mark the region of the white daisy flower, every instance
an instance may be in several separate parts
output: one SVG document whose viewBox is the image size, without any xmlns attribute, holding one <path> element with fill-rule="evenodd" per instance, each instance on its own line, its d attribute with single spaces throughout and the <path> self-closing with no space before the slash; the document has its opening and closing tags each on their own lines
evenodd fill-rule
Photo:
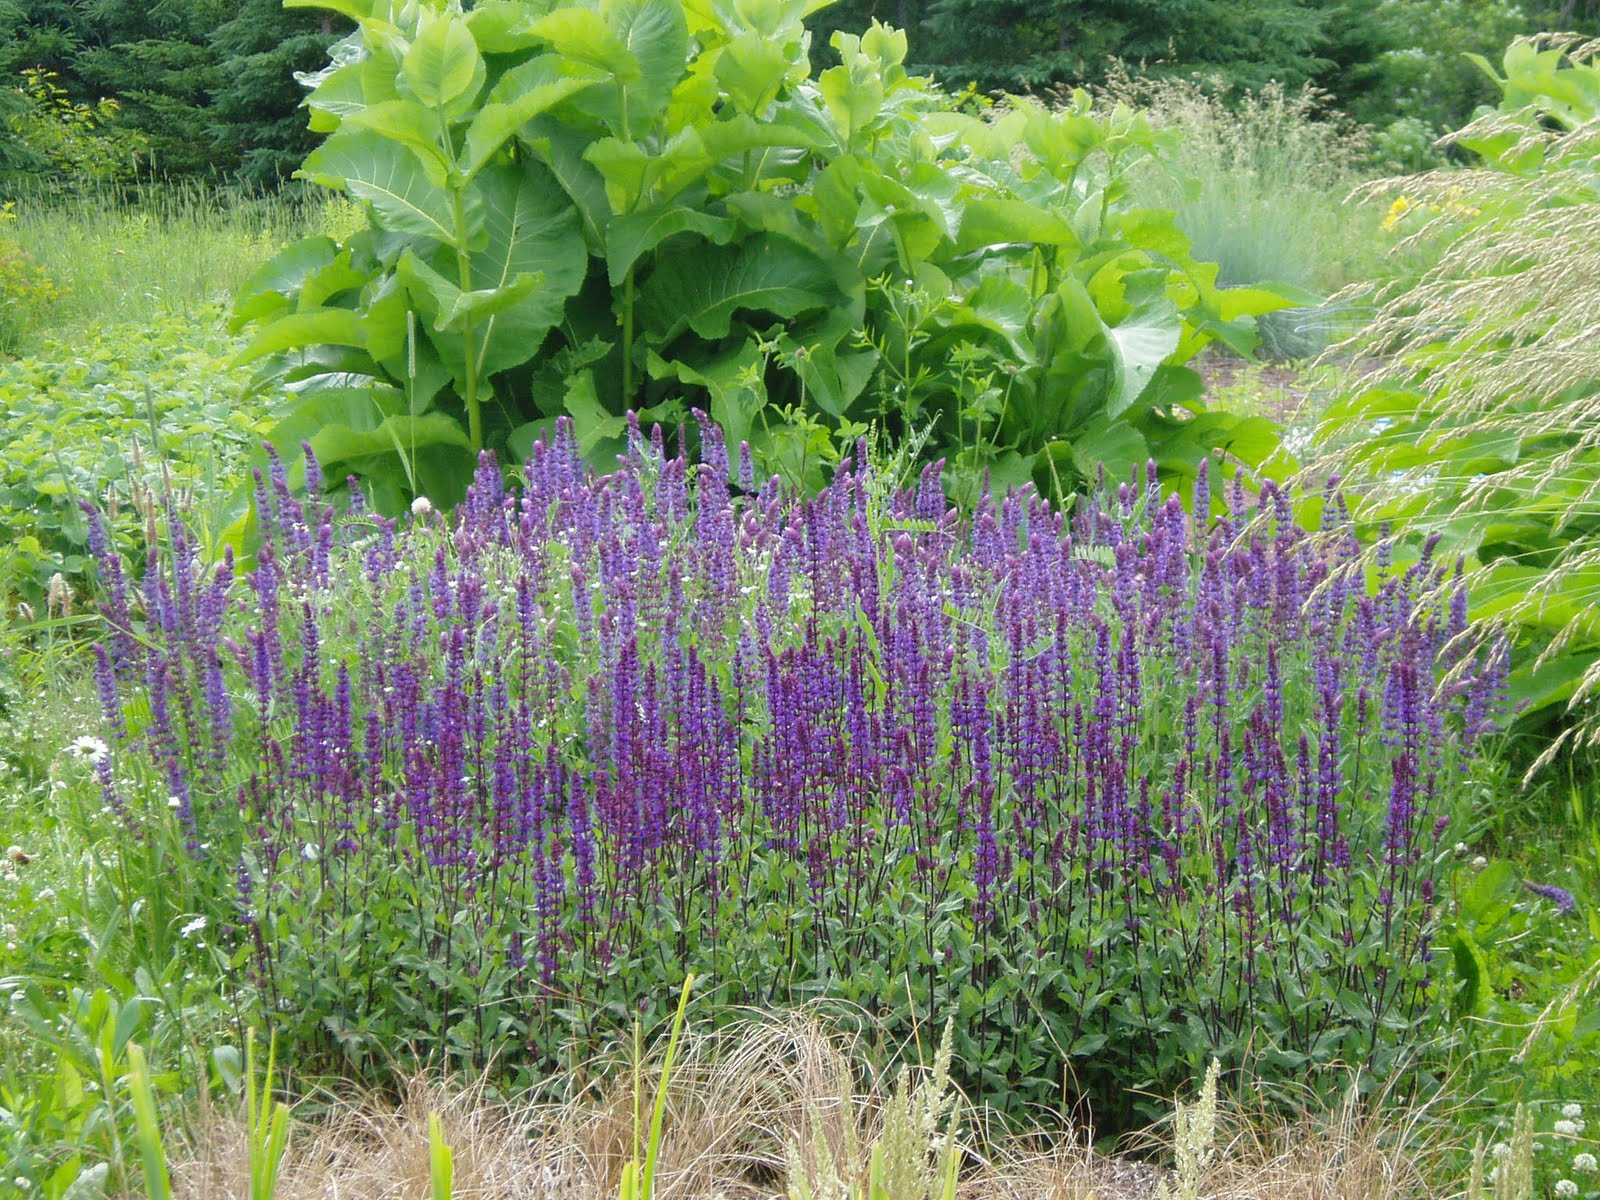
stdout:
<svg viewBox="0 0 1600 1200">
<path fill-rule="evenodd" d="M 104 741 L 96 737 L 86 735 L 75 738 L 65 751 L 78 759 L 96 766 L 108 757 L 109 749 Z"/>
</svg>

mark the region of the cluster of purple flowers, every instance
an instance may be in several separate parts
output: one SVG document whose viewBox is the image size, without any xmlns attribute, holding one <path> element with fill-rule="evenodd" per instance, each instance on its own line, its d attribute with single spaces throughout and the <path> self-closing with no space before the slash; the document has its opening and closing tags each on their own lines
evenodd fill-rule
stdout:
<svg viewBox="0 0 1600 1200">
<path fill-rule="evenodd" d="M 519 1037 L 541 1046 L 544 1007 L 628 1005 L 693 971 L 724 983 L 725 999 L 770 1003 L 835 990 L 883 1012 L 910 1001 L 928 1016 L 1053 1023 L 1065 1054 L 1135 1026 L 1148 1039 L 1189 1020 L 1219 1047 L 1270 1009 L 1279 1039 L 1309 1048 L 1351 1016 L 1316 996 L 1357 991 L 1372 1027 L 1425 1001 L 1439 855 L 1476 738 L 1503 703 L 1504 659 L 1465 657 L 1459 580 L 1426 559 L 1369 587 L 1331 497 L 1329 534 L 1306 535 L 1273 485 L 1216 513 L 1202 473 L 1191 514 L 1150 475 L 1064 513 L 1022 491 L 963 516 L 946 505 L 937 467 L 901 485 L 858 461 L 811 500 L 750 479 L 707 425 L 700 465 L 634 429 L 621 470 L 592 475 L 567 431 L 534 449 L 514 491 L 486 456 L 460 509 L 399 522 L 317 498 L 292 494 L 278 463 L 256 487 L 262 541 L 251 570 L 206 565 L 180 528 L 136 589 L 100 540 L 109 628 L 98 678 L 120 759 L 144 758 L 196 861 L 214 863 L 231 920 L 279 1007 L 314 1002 L 282 977 L 286 943 L 356 935 L 357 976 L 393 974 L 406 953 L 450 969 L 393 988 L 499 987 L 520 997 Z M 422 1005 L 452 1012 L 482 1005 L 471 995 Z M 353 1023 L 360 987 L 332 1002 Z M 1060 1079 L 1057 1062 L 1013 1067 Z"/>
</svg>

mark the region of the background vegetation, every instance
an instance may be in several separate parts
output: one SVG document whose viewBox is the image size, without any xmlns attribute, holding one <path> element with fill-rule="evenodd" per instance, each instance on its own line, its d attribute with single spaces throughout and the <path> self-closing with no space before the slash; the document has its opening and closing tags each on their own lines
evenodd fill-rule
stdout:
<svg viewBox="0 0 1600 1200">
<path fill-rule="evenodd" d="M 465 654 L 462 561 L 494 551 L 494 478 L 456 524 L 450 487 L 408 476 L 392 450 L 327 455 L 332 509 L 309 505 L 295 468 L 276 476 L 259 446 L 374 432 L 392 412 L 336 421 L 431 371 L 454 467 L 457 491 L 473 461 L 465 327 L 548 303 L 548 342 L 476 377 L 484 443 L 521 458 L 565 416 L 599 467 L 630 446 L 629 408 L 683 429 L 693 467 L 634 442 L 634 471 L 588 485 L 577 462 L 548 463 L 546 517 L 578 504 L 577 545 L 638 497 L 666 567 L 644 587 L 639 545 L 609 532 L 582 571 L 609 604 L 584 606 L 569 562 L 526 579 L 497 558 L 482 572 L 541 604 L 545 700 L 569 752 L 544 766 L 597 778 L 696 740 L 664 734 L 714 688 L 752 698 L 755 646 L 777 647 L 769 676 L 806 720 L 844 694 L 835 747 L 893 695 L 915 644 L 952 654 L 933 763 L 913 781 L 955 780 L 942 862 L 961 868 L 938 918 L 960 960 L 938 988 L 829 1018 L 864 1031 L 845 1065 L 827 1034 L 790 1016 L 725 1039 L 727 983 L 697 985 L 658 1185 L 923 1200 L 939 1195 L 951 1145 L 972 1146 L 963 1185 L 1054 1186 L 1079 1160 L 1059 1145 L 1037 1162 L 937 1086 L 952 1071 L 1016 1122 L 1064 1123 L 1025 1102 L 1100 1097 L 1100 1131 L 1127 1120 L 1128 1073 L 1096 1057 L 1100 1035 L 1163 1094 L 1217 1050 L 1232 1053 L 1216 1130 L 1203 1099 L 1146 1148 L 1181 1195 L 1447 1196 L 1478 1177 L 1500 1197 L 1596 1196 L 1600 832 L 1590 751 L 1594 670 L 1592 453 L 1595 70 L 1575 43 L 1505 44 L 1539 28 L 1595 31 L 1596 6 L 1426 2 L 1127 3 L 847 3 L 803 13 L 750 3 L 689 4 L 695 48 L 673 20 L 634 30 L 640 4 L 541 5 L 535 31 L 503 5 L 375 34 L 354 17 L 248 2 L 183 6 L 0 0 L 0 384 L 0 1159 L 21 1195 L 214 1194 L 226 1162 L 319 1195 L 332 1161 L 432 1191 L 452 1145 L 461 1186 L 503 1187 L 507 1161 L 601 1197 L 644 1175 L 648 1073 L 629 1023 L 668 1014 L 683 968 L 632 952 L 648 996 L 608 983 L 580 1002 L 600 966 L 544 925 L 572 986 L 559 1016 L 524 1026 L 508 931 L 480 914 L 521 894 L 507 881 L 463 889 L 443 859 L 370 908 L 432 989 L 391 1002 L 392 973 L 356 954 L 340 883 L 388 876 L 338 842 L 374 843 L 374 822 L 339 799 L 440 765 L 386 756 L 340 716 L 384 711 L 367 673 L 402 663 L 444 696 L 457 669 L 462 728 L 496 703 L 497 662 Z M 1190 1026 L 1146 1051 L 1122 1027 L 1156 1012 L 1152 953 L 1121 958 L 1125 922 L 1063 917 L 1093 943 L 1062 977 L 1101 977 L 1090 1041 L 1055 1045 L 1001 963 L 1020 924 L 983 924 L 985 787 L 1007 813 L 1025 762 L 984 783 L 972 691 L 1022 696 L 1053 635 L 1001 622 L 1000 546 L 1051 519 L 1016 500 L 968 526 L 984 482 L 1000 493 L 1030 479 L 1080 521 L 1065 572 L 1104 585 L 1108 668 L 1083 640 L 1082 678 L 1165 688 L 1168 735 L 1183 727 L 1182 647 L 1129 607 L 1181 559 L 1210 592 L 1198 626 L 1208 639 L 1300 577 L 1237 566 L 1284 544 L 1282 561 L 1334 572 L 1355 624 L 1339 653 L 1399 630 L 1395 580 L 1466 586 L 1467 606 L 1429 596 L 1415 631 L 1446 668 L 1425 736 L 1381 732 L 1349 770 L 1380 773 L 1347 817 L 1372 846 L 1341 896 L 1259 954 L 1292 957 L 1227 1038 Z M 1401 893 L 1408 1000 L 1375 1004 L 1361 942 L 1328 1009 L 1371 1034 L 1394 1084 L 1317 1069 L 1308 1093 L 1272 1083 L 1339 1054 L 1339 1042 L 1287 1036 L 1318 986 L 1318 932 L 1383 909 L 1372 871 L 1395 863 L 1394 764 L 1415 749 L 1434 768 L 1445 825 Z M 1239 770 L 1270 819 L 1275 762 L 1314 764 L 1323 735 L 1306 718 L 1331 693 L 1311 635 L 1238 664 L 1240 724 L 1206 729 L 1208 780 Z M 506 1047 L 501 1087 L 539 1054 L 555 1115 L 427 1093 L 366 1099 L 364 1136 L 306 1109 L 280 1172 L 270 1103 L 434 1063 L 474 1063 Z M 552 280 L 549 255 L 484 287 L 482 217 L 511 194 L 546 198 L 572 270 Z M 716 257 L 782 255 L 757 303 L 643 302 Z M 627 660 L 612 615 L 643 598 L 696 624 L 681 677 L 663 639 Z M 278 832 L 250 820 L 249 780 L 307 799 L 273 894 L 251 903 Z M 876 476 L 915 486 L 900 509 L 852 471 L 811 518 L 754 471 L 818 490 L 867 432 Z M 820 902 L 781 903 L 782 857 L 758 840 L 748 858 L 770 868 L 769 921 L 817 910 L 839 954 L 871 931 Z M 1193 468 L 1243 512 L 1256 503 L 1241 458 L 1303 487 L 1264 493 L 1272 537 L 1222 517 Z M 872 624 L 873 594 L 909 605 L 911 575 L 951 552 L 967 536 L 924 616 Z M 1346 729 L 1410 728 L 1399 684 L 1347 696 Z M 742 986 L 793 1000 L 816 982 L 758 943 Z M 286 584 L 270 624 L 255 513 L 269 494 Z M 852 895 L 844 854 L 787 868 L 798 894 Z M 1458 733 L 1505 700 L 1528 707 L 1457 772 Z M 404 218 L 377 196 L 374 162 L 437 190 Z M 598 680 L 614 719 L 592 727 L 561 669 Z M 686 906 L 672 936 L 701 970 L 707 913 Z M 290 667 L 263 693 L 252 652 L 271 630 Z M 575 882 L 583 815 L 566 808 L 556 858 Z M 675 911 L 630 900 L 625 858 L 609 861 L 616 913 Z M 1237 940 L 1250 917 L 1238 891 L 1206 918 Z M 1172 738 L 1144 741 L 1138 775 L 1166 779 Z M 1172 558 L 1157 551 L 1185 521 L 1213 542 Z M 937 1023 L 961 1014 L 958 1062 L 939 1066 Z M 309 1019 L 273 1019 L 275 986 L 304 992 Z M 350 512 L 343 474 L 365 474 L 380 509 Z M 1239 940 L 1195 960 L 1244 978 Z M 755 586 L 811 555 L 781 603 Z M 879 1073 L 897 1060 L 931 1067 L 918 1088 Z M 494 825 L 442 823 L 484 855 Z M 389 103 L 444 111 L 425 136 Z M 851 758 L 812 753 L 812 783 Z M 428 944 L 483 949 L 470 969 Z M 515 624 L 516 597 L 495 595 L 495 622 Z M 309 130 L 304 85 L 328 89 Z M 1156 473 L 1115 485 L 1154 449 Z M 386 537 L 411 557 L 384 574 Z M 776 737 L 749 711 L 739 737 Z M 890 582 L 861 565 L 880 543 Z M 749 147 L 758 167 L 704 150 Z M 946 490 L 919 467 L 946 456 Z M 702 435 L 697 406 L 732 436 Z M 1088 507 L 1102 469 L 1113 494 Z"/>
</svg>

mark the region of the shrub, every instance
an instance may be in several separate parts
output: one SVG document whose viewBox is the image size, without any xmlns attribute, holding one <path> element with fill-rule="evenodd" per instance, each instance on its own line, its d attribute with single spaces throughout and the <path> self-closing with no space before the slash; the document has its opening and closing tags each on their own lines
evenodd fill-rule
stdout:
<svg viewBox="0 0 1600 1200">
<path fill-rule="evenodd" d="M 1420 279 L 1394 285 L 1359 343 L 1362 369 L 1343 400 L 1329 408 L 1319 438 L 1365 495 L 1360 514 L 1374 525 L 1386 522 L 1415 542 L 1439 536 L 1444 552 L 1469 556 L 1479 616 L 1512 626 L 1519 652 L 1513 692 L 1519 705 L 1547 720 L 1565 708 L 1571 719 L 1549 748 L 1551 754 L 1568 738 L 1593 745 L 1600 731 L 1590 699 L 1600 690 L 1600 630 L 1593 601 L 1600 586 L 1600 503 L 1594 483 L 1600 475 L 1600 324 L 1592 286 L 1600 237 L 1600 195 L 1594 170 L 1600 159 L 1600 65 L 1591 56 L 1595 47 L 1563 44 L 1545 50 L 1524 40 L 1505 54 L 1502 108 L 1455 133 L 1450 141 L 1479 156 L 1476 169 L 1435 173 L 1380 185 L 1403 193 L 1390 218 L 1419 237 L 1441 234 L 1446 248 Z"/>
<path fill-rule="evenodd" d="M 567 415 L 592 465 L 607 466 L 621 448 L 629 409 L 681 428 L 694 405 L 708 410 L 731 443 L 749 441 L 763 473 L 815 490 L 852 440 L 873 421 L 946 457 L 970 502 L 986 474 L 997 488 L 1032 481 L 1060 493 L 1155 457 L 1170 479 L 1184 480 L 1213 448 L 1259 463 L 1276 446 L 1268 424 L 1202 412 L 1200 378 L 1181 364 L 1213 338 L 1249 348 L 1254 314 L 1285 303 L 1274 294 L 1216 289 L 1214 266 L 1196 262 L 1170 214 L 1132 205 L 1125 174 L 1164 145 L 1138 113 L 1096 110 L 1081 93 L 1061 112 L 1019 100 L 978 118 L 905 69 L 906 36 L 882 26 L 833 39 L 842 61 L 813 79 L 802 20 L 815 3 L 792 0 L 761 6 L 680 0 L 616 0 L 596 6 L 512 1 L 463 13 L 441 1 L 347 0 L 337 7 L 359 21 L 306 101 L 324 140 L 300 174 L 367 205 L 372 227 L 342 242 L 313 238 L 286 251 L 245 288 L 235 315 L 267 382 L 294 382 L 300 402 L 274 435 L 280 453 L 293 458 L 308 439 L 332 477 L 365 476 L 379 510 L 394 514 L 415 493 L 454 504 L 485 446 L 519 457 Z"/>
<path fill-rule="evenodd" d="M 1434 601 L 1446 572 L 1423 561 L 1369 593 L 1340 569 L 1349 543 L 1316 544 L 1288 521 L 1286 497 L 1269 487 L 1250 529 L 1243 499 L 1214 519 L 1202 485 L 1195 524 L 1149 480 L 1065 517 L 1021 492 L 965 521 L 945 505 L 936 467 L 897 490 L 893 474 L 847 468 L 810 502 L 772 482 L 730 497 L 725 452 L 712 426 L 699 470 L 635 433 L 620 473 L 591 477 L 570 428 L 531 449 L 521 495 L 506 495 L 488 458 L 454 520 L 419 501 L 406 525 L 324 504 L 292 497 L 279 464 L 256 489 L 265 532 L 257 566 L 241 580 L 231 554 L 212 570 L 180 527 L 162 564 L 133 589 L 114 554 L 102 558 L 110 637 L 97 672 L 116 748 L 102 775 L 109 823 L 95 836 L 124 847 L 104 886 L 159 894 L 156 911 L 208 915 L 244 998 L 264 1007 L 304 1064 L 373 1071 L 406 1041 L 460 1064 L 538 1078 L 569 1044 L 611 1034 L 692 972 L 718 1001 L 785 1005 L 822 994 L 857 1004 L 894 1045 L 953 1016 L 958 1057 L 999 1104 L 1057 1103 L 1064 1065 L 1107 1126 L 1126 1120 L 1133 1091 L 1169 1088 L 1215 1056 L 1297 1075 L 1337 1057 L 1387 1071 L 1441 989 L 1431 962 L 1438 858 L 1498 687 L 1495 665 L 1453 660 L 1444 647 L 1465 620 L 1460 600 Z"/>
<path fill-rule="evenodd" d="M 15 155 L 23 169 L 13 173 L 10 180 L 32 192 L 78 191 L 99 186 L 119 187 L 132 182 L 147 144 L 142 134 L 116 125 L 121 109 L 116 100 L 105 98 L 93 104 L 74 102 L 57 81 L 56 73 L 43 68 L 30 68 L 22 71 L 21 102 L 3 114 Z"/>
</svg>

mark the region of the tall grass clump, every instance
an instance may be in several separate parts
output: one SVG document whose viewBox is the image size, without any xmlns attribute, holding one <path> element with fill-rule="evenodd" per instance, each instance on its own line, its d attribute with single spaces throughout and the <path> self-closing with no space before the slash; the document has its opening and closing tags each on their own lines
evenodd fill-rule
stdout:
<svg viewBox="0 0 1600 1200">
<path fill-rule="evenodd" d="M 1219 264 L 1219 284 L 1244 285 L 1270 281 L 1325 292 L 1382 275 L 1389 241 L 1380 234 L 1380 215 L 1370 206 L 1345 203 L 1350 192 L 1363 180 L 1369 149 L 1366 131 L 1327 109 L 1325 97 L 1310 87 L 1294 93 L 1274 82 L 1258 92 L 1231 93 L 1214 81 L 1132 79 L 1124 75 L 1112 81 L 1112 92 L 1147 109 L 1156 127 L 1179 131 L 1170 170 L 1148 169 L 1137 189 L 1144 204 L 1174 210 L 1177 224 L 1191 239 L 1196 255 Z"/>
<path fill-rule="evenodd" d="M 16 331 L 15 341 L 25 346 L 46 331 L 58 335 L 107 324 L 134 324 L 187 315 L 230 301 L 247 278 L 286 243 L 319 230 L 325 205 L 321 200 L 284 193 L 255 195 L 195 185 L 152 187 L 130 198 L 112 190 L 91 190 L 64 196 L 24 196 L 18 199 L 8 232 L 61 292 L 44 318 Z"/>
<path fill-rule="evenodd" d="M 1417 280 L 1389 288 L 1373 322 L 1356 343 L 1362 366 L 1343 401 L 1329 408 L 1320 436 L 1334 463 L 1365 495 L 1361 516 L 1415 538 L 1438 537 L 1448 553 L 1468 556 L 1479 614 L 1516 631 L 1515 699 L 1529 711 L 1561 718 L 1544 758 L 1568 744 L 1594 747 L 1600 740 L 1595 697 L 1600 694 L 1600 463 L 1600 308 L 1593 282 L 1600 267 L 1600 79 L 1599 44 L 1562 43 L 1547 49 L 1525 40 L 1506 53 L 1502 108 L 1455 133 L 1450 140 L 1476 156 L 1476 167 L 1386 182 L 1400 228 L 1444 245 L 1438 261 Z"/>
<path fill-rule="evenodd" d="M 183 529 L 137 587 L 97 534 L 109 632 L 96 672 L 114 749 L 100 769 L 106 886 L 162 929 L 203 914 L 243 1005 L 257 1005 L 304 1068 L 370 1070 L 406 1040 L 452 1063 L 536 1078 L 577 1042 L 609 1038 L 693 973 L 716 1004 L 790 1005 L 820 995 L 850 1002 L 891 1048 L 954 1018 L 957 1060 L 1002 1107 L 1060 1102 L 1063 1067 L 1108 1128 L 1130 1120 L 1132 1088 L 1166 1089 L 1212 1059 L 1298 1075 L 1337 1057 L 1388 1072 L 1441 992 L 1433 956 L 1441 866 L 1500 686 L 1494 661 L 1463 661 L 1448 647 L 1466 618 L 1444 568 L 1425 561 L 1368 589 L 1343 569 L 1357 552 L 1348 537 L 1314 541 L 1293 525 L 1281 491 L 1213 515 L 1204 475 L 1192 518 L 1144 477 L 1067 516 L 1023 492 L 965 518 L 947 507 L 935 467 L 899 486 L 893 473 L 848 466 L 811 501 L 734 469 L 714 427 L 704 428 L 704 465 L 669 456 L 635 427 L 620 471 L 591 475 L 569 430 L 534 447 L 515 493 L 486 456 L 465 504 L 448 519 L 420 499 L 402 523 L 323 503 L 314 459 L 300 500 L 278 465 L 256 487 L 263 541 L 251 571 L 231 558 L 207 565 Z"/>
</svg>

